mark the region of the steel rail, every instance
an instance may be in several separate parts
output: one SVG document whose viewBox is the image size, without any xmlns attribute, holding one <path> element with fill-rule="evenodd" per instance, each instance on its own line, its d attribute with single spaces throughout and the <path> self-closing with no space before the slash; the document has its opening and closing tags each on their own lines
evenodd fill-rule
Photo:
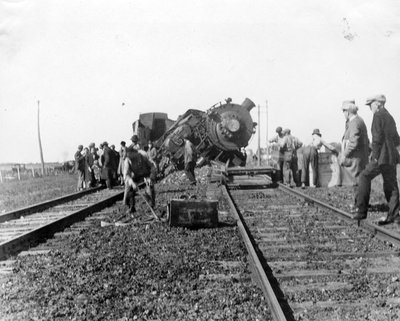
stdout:
<svg viewBox="0 0 400 321">
<path fill-rule="evenodd" d="M 304 199 L 310 202 L 314 203 L 323 208 L 329 209 L 335 213 L 340 215 L 341 218 L 351 223 L 357 224 L 360 228 L 375 236 L 384 241 L 387 241 L 397 246 L 400 246 L 400 234 L 391 231 L 386 229 L 366 220 L 354 220 L 351 214 L 347 212 L 337 208 L 325 202 L 305 194 L 297 190 L 295 190 L 280 183 L 277 183 L 280 189 L 299 198 Z M 269 181 L 273 182 L 270 177 L 266 175 L 261 175 Z"/>
<path fill-rule="evenodd" d="M 116 194 L 92 205 L 80 210 L 74 212 L 69 215 L 32 230 L 5 242 L 0 243 L 0 260 L 4 260 L 11 256 L 16 254 L 40 242 L 41 240 L 52 237 L 55 233 L 63 230 L 76 222 L 84 220 L 89 215 L 95 212 L 99 211 L 121 199 L 122 199 L 124 191 Z"/>
<path fill-rule="evenodd" d="M 287 321 L 287 320 L 280 304 L 279 303 L 275 293 L 269 281 L 265 271 L 259 258 L 244 224 L 243 219 L 238 212 L 230 194 L 227 189 L 226 185 L 222 185 L 222 190 L 237 221 L 237 225 L 248 252 L 255 266 L 257 274 L 259 278 L 261 287 L 265 297 L 271 310 L 272 315 L 275 321 Z"/>
<path fill-rule="evenodd" d="M 19 218 L 22 216 L 27 215 L 41 211 L 45 210 L 58 204 L 76 199 L 87 194 L 93 193 L 99 191 L 105 187 L 96 187 L 90 189 L 70 194 L 54 199 L 46 201 L 15 210 L 0 214 L 0 223 Z"/>
</svg>

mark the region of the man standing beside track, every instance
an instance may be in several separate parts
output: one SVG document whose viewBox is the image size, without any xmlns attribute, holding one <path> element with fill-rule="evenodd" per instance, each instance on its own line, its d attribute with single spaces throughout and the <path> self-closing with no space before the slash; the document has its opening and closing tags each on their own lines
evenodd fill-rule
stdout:
<svg viewBox="0 0 400 321">
<path fill-rule="evenodd" d="M 291 129 L 286 129 L 282 132 L 285 135 L 283 140 L 280 144 L 281 149 L 283 153 L 283 183 L 291 187 L 296 186 L 298 181 L 297 178 L 298 171 L 297 162 L 297 150 L 302 146 L 302 142 L 297 138 L 291 135 Z"/>
<path fill-rule="evenodd" d="M 400 223 L 399 210 L 399 190 L 397 180 L 396 166 L 400 158 L 397 148 L 400 144 L 400 139 L 394 119 L 385 108 L 386 98 L 384 95 L 378 95 L 367 99 L 366 103 L 370 108 L 373 114 L 371 130 L 372 134 L 372 150 L 369 162 L 359 176 L 359 184 L 356 198 L 357 212 L 352 218 L 358 220 L 367 218 L 367 213 L 370 195 L 371 185 L 371 180 L 380 174 L 383 176 L 383 187 L 385 196 L 389 206 L 389 210 L 386 218 L 377 223 L 382 225 L 394 222 Z"/>
<path fill-rule="evenodd" d="M 304 189 L 307 184 L 310 185 L 309 182 L 309 165 L 311 164 L 312 171 L 313 175 L 313 187 L 320 187 L 319 181 L 318 166 L 318 153 L 321 149 L 322 146 L 331 151 L 334 155 L 338 154 L 334 147 L 323 140 L 319 129 L 314 129 L 312 133 L 312 141 L 310 145 L 304 147 L 302 154 L 303 157 L 301 167 L 301 183 L 302 183 L 301 187 Z"/>
<path fill-rule="evenodd" d="M 358 186 L 358 179 L 360 174 L 368 162 L 369 148 L 369 142 L 367 128 L 362 118 L 357 114 L 358 108 L 353 100 L 351 101 L 344 101 L 342 105 L 342 109 L 346 122 L 346 127 L 342 142 L 342 151 L 339 160 L 340 166 L 346 168 L 340 170 L 340 178 L 339 185 L 341 185 L 345 175 L 350 176 L 354 187 Z M 352 206 L 354 209 L 355 205 Z"/>
<path fill-rule="evenodd" d="M 83 145 L 79 145 L 77 150 L 74 156 L 75 162 L 75 170 L 77 171 L 78 175 L 77 191 L 79 191 L 83 190 L 85 182 L 85 155 L 82 155 Z"/>
<path fill-rule="evenodd" d="M 112 189 L 113 183 L 114 181 L 113 170 L 115 167 L 114 163 L 115 159 L 113 151 L 108 147 L 108 143 L 104 141 L 103 146 L 103 157 L 104 161 L 103 165 L 104 177 L 106 181 L 106 185 L 108 189 Z"/>
<path fill-rule="evenodd" d="M 281 146 L 283 142 L 284 138 L 283 130 L 281 126 L 278 126 L 276 129 L 277 136 L 276 136 L 270 140 L 269 139 L 269 143 L 275 143 L 277 144 L 279 149 L 278 154 L 278 165 L 280 172 L 279 182 L 283 182 L 283 157 L 284 159 L 283 152 Z"/>
</svg>

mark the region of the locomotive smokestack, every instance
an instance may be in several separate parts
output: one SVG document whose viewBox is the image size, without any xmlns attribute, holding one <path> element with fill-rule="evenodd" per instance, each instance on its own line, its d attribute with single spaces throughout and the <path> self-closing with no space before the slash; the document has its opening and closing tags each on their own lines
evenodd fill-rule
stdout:
<svg viewBox="0 0 400 321">
<path fill-rule="evenodd" d="M 242 104 L 241 106 L 244 108 L 245 108 L 250 112 L 253 107 L 255 107 L 255 103 L 248 98 L 246 98 Z"/>
</svg>

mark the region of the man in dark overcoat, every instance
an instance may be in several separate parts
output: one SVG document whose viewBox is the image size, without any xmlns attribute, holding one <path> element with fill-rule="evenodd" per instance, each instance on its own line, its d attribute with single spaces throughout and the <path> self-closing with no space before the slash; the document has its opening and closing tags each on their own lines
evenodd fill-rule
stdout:
<svg viewBox="0 0 400 321">
<path fill-rule="evenodd" d="M 354 101 L 344 101 L 342 105 L 342 109 L 346 122 L 346 127 L 342 142 L 342 151 L 339 160 L 339 164 L 347 169 L 345 171 L 351 175 L 353 186 L 358 186 L 358 179 L 361 172 L 366 166 L 368 162 L 369 148 L 369 142 L 367 128 L 362 118 L 358 114 L 358 107 L 356 106 Z"/>
<path fill-rule="evenodd" d="M 381 225 L 395 222 L 400 223 L 399 212 L 399 191 L 397 179 L 396 167 L 400 157 L 397 148 L 400 144 L 400 138 L 396 127 L 396 123 L 385 107 L 386 99 L 385 95 L 378 95 L 367 99 L 366 103 L 370 108 L 373 114 L 371 130 L 372 134 L 372 150 L 369 163 L 359 176 L 359 184 L 356 198 L 357 206 L 357 212 L 353 217 L 353 219 L 361 220 L 367 218 L 367 213 L 370 195 L 371 185 L 371 180 L 380 174 L 383 176 L 383 186 L 385 197 L 389 206 L 389 210 L 386 218 L 378 222 Z"/>
<path fill-rule="evenodd" d="M 106 185 L 108 189 L 112 189 L 113 183 L 113 169 L 115 168 L 114 163 L 115 159 L 113 151 L 108 147 L 108 143 L 104 141 L 103 146 L 103 154 L 102 156 L 104 160 L 103 166 L 103 170 L 106 182 Z"/>
</svg>

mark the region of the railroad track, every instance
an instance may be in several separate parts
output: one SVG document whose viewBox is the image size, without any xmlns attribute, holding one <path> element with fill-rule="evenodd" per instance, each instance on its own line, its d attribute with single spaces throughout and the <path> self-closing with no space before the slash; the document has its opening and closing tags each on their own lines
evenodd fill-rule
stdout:
<svg viewBox="0 0 400 321">
<path fill-rule="evenodd" d="M 359 223 L 350 219 L 350 214 L 301 193 L 294 189 L 288 189 L 283 186 L 275 189 L 263 175 L 231 179 L 227 188 L 223 187 L 237 216 L 239 229 L 243 235 L 248 251 L 256 265 L 264 294 L 271 308 L 274 320 L 400 320 L 400 251 L 398 247 L 400 236 L 393 228 L 382 228 L 371 222 L 366 221 Z"/>
<path fill-rule="evenodd" d="M 271 320 L 269 310 L 265 303 L 261 292 L 254 283 L 240 238 L 237 234 L 234 220 L 218 186 L 214 184 L 210 189 L 200 191 L 208 198 L 221 197 L 220 208 L 220 228 L 194 230 L 168 227 L 160 221 L 153 220 L 154 224 L 134 224 L 118 228 L 100 224 L 101 221 L 108 221 L 121 211 L 120 201 L 115 206 L 106 208 L 89 216 L 83 221 L 78 222 L 31 250 L 21 252 L 18 259 L 0 262 L 0 284 L 7 295 L 0 296 L 10 308 L 0 308 L 0 312 L 11 319 L 24 319 L 27 310 L 37 312 L 32 308 L 20 308 L 17 300 L 21 300 L 21 292 L 17 291 L 18 295 L 13 298 L 12 285 L 24 282 L 36 290 L 40 285 L 39 297 L 48 287 L 62 287 L 66 293 L 76 288 L 75 281 L 65 276 L 72 272 L 75 278 L 81 282 L 83 278 L 101 280 L 101 289 L 95 292 L 99 295 L 105 295 L 109 285 L 118 284 L 122 286 L 120 278 L 127 282 L 129 290 L 141 283 L 150 282 L 149 292 L 143 286 L 133 294 L 125 293 L 123 297 L 130 296 L 123 314 L 127 315 L 132 307 L 151 299 L 162 310 L 171 305 L 166 311 L 166 317 L 142 318 L 150 320 L 198 319 L 195 315 L 202 316 L 201 320 L 218 319 L 232 320 L 234 315 L 241 320 Z M 158 192 L 158 200 L 162 205 L 171 198 L 198 193 L 199 189 L 184 190 L 159 187 Z M 82 294 L 80 290 L 71 300 L 80 306 L 84 305 L 83 300 L 93 300 L 92 296 Z M 83 293 L 89 293 L 91 287 L 96 287 L 99 282 L 90 282 L 84 286 Z M 142 208 L 140 217 L 151 217 L 150 213 Z M 53 293 L 57 300 L 64 295 L 64 291 Z M 65 301 L 58 303 L 60 311 L 65 311 Z M 121 297 L 116 295 L 115 301 L 122 305 Z M 117 262 L 115 268 L 109 269 L 111 262 Z M 42 303 L 42 296 L 34 299 Z M 171 269 L 170 259 L 175 262 Z M 63 256 L 68 259 L 60 263 Z M 122 275 L 114 271 L 125 271 Z M 139 207 L 145 204 L 139 200 Z M 133 276 L 127 279 L 125 273 Z M 103 282 L 107 284 L 107 288 L 103 288 Z M 113 282 L 107 283 L 108 277 Z M 167 283 L 165 278 L 172 278 Z M 193 250 L 199 254 L 195 257 Z M 108 305 L 102 301 L 101 306 Z M 43 267 L 47 272 L 40 271 Z M 76 310 L 76 304 L 71 309 Z M 33 256 L 21 258 L 26 255 Z M 119 319 L 110 317 L 106 319 Z"/>
<path fill-rule="evenodd" d="M 117 200 L 122 199 L 123 193 L 121 189 L 106 190 L 97 188 L 76 193 L 52 200 L 0 215 L 0 260 L 4 260 L 19 253 L 33 246 L 70 226 L 74 223 L 82 220 L 89 215 L 106 207 L 116 202 Z"/>
</svg>

